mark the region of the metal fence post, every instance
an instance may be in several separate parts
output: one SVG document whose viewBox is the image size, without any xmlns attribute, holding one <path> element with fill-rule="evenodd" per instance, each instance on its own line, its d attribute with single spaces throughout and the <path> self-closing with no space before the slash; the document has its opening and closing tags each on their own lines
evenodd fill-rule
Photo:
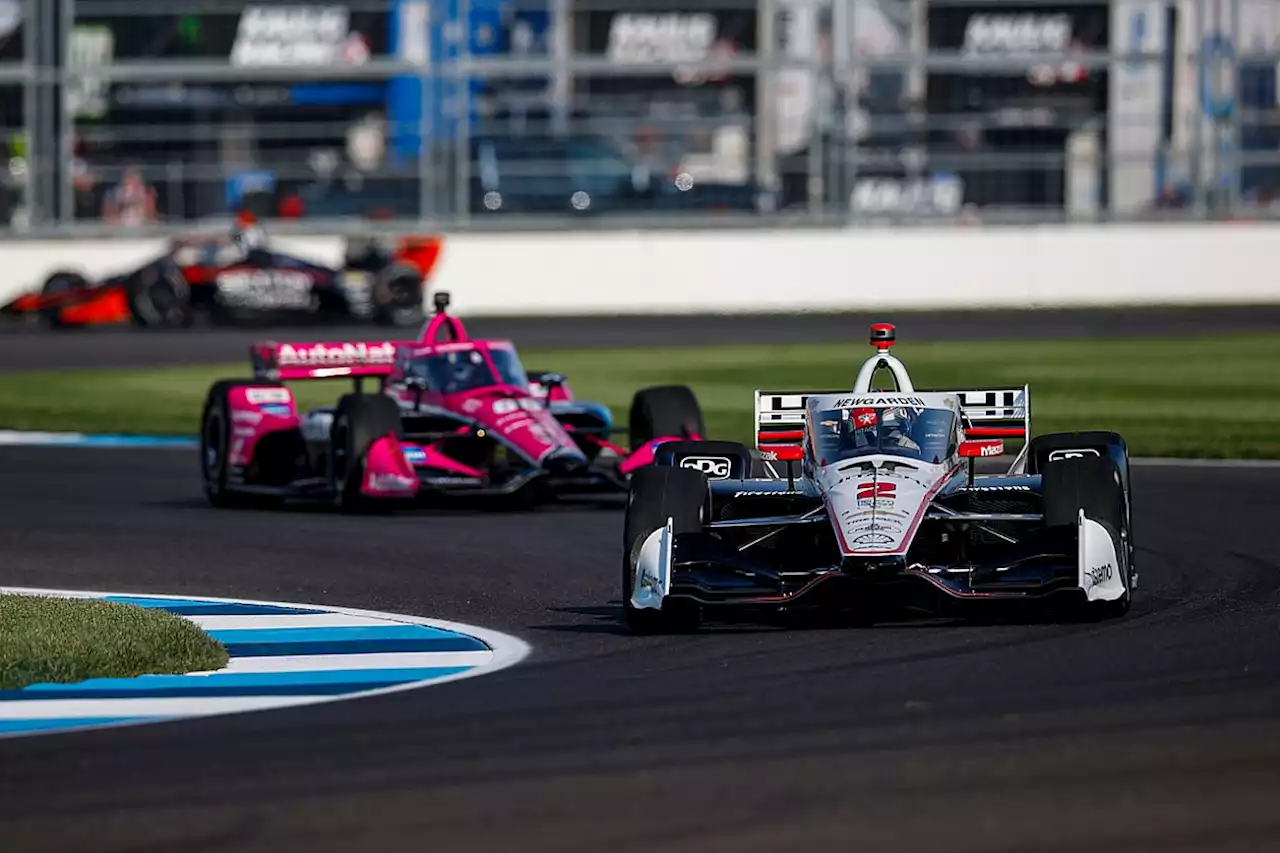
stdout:
<svg viewBox="0 0 1280 853">
<path fill-rule="evenodd" d="M 775 0 L 757 0 L 757 31 L 756 110 L 756 156 L 755 169 L 757 180 L 764 189 L 773 190 L 778 188 L 776 145 L 777 135 L 776 108 L 776 72 L 771 69 L 777 54 L 777 10 Z"/>
<path fill-rule="evenodd" d="M 21 131 L 24 143 L 25 165 L 26 169 L 22 191 L 22 206 L 26 211 L 27 227 L 33 227 L 41 222 L 38 184 L 42 159 L 35 143 L 35 137 L 39 113 L 40 69 L 38 62 L 37 38 L 39 9 L 38 0 L 25 0 L 21 13 L 25 24 L 23 28 L 23 121 Z"/>
</svg>

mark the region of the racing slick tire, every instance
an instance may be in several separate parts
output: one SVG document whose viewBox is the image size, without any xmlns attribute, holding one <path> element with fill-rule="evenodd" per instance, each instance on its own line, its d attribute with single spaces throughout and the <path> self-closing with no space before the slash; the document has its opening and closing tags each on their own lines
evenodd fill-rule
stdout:
<svg viewBox="0 0 1280 853">
<path fill-rule="evenodd" d="M 629 419 L 629 433 L 632 450 L 649 441 L 662 436 L 678 436 L 686 438 L 704 438 L 706 433 L 702 411 L 694 393 L 689 387 L 681 385 L 648 387 L 636 392 L 633 397 Z"/>
<path fill-rule="evenodd" d="M 413 267 L 398 265 L 387 268 L 380 274 L 373 290 L 374 320 L 377 325 L 396 327 L 419 326 L 425 321 L 423 280 L 421 274 Z"/>
<path fill-rule="evenodd" d="M 247 386 L 260 387 L 285 387 L 279 382 L 237 379 L 223 379 L 215 382 L 208 391 L 201 418 L 200 453 L 203 489 L 210 504 L 220 508 L 262 507 L 273 503 L 272 499 L 259 495 L 236 491 L 228 485 L 231 426 L 229 395 L 234 388 Z"/>
<path fill-rule="evenodd" d="M 1119 469 L 1125 497 L 1125 523 L 1129 538 L 1128 547 L 1128 557 L 1130 569 L 1130 588 L 1137 588 L 1136 552 L 1133 543 L 1134 528 L 1131 507 L 1131 487 L 1130 462 L 1126 442 L 1118 433 L 1107 431 L 1080 431 L 1049 434 L 1032 438 L 1027 449 L 1027 473 L 1033 475 L 1041 473 L 1051 459 L 1070 459 L 1094 455 L 1111 458 Z"/>
<path fill-rule="evenodd" d="M 67 271 L 57 271 L 46 280 L 41 291 L 41 296 L 50 296 L 82 289 L 89 287 L 89 283 L 85 277 L 78 273 Z M 45 325 L 51 328 L 61 328 L 69 325 L 62 322 L 60 308 L 47 308 L 39 311 L 39 318 Z"/>
<path fill-rule="evenodd" d="M 678 599 L 664 601 L 662 610 L 636 608 L 631 605 L 636 559 L 645 540 L 651 533 L 665 526 L 667 519 L 671 517 L 675 534 L 702 530 L 702 520 L 707 498 L 707 478 L 701 472 L 690 469 L 662 467 L 646 467 L 636 471 L 632 477 L 624 524 L 622 574 L 622 595 L 623 621 L 633 632 L 641 634 L 686 632 L 696 630 L 701 620 L 700 607 L 694 602 Z"/>
<path fill-rule="evenodd" d="M 349 394 L 341 397 L 336 407 L 333 421 L 330 429 L 329 470 L 335 494 L 335 502 L 343 511 L 360 511 L 369 509 L 372 503 L 361 491 L 365 470 L 365 459 L 372 443 L 391 432 L 397 439 L 403 439 L 404 435 L 398 407 L 390 397 L 378 394 Z"/>
<path fill-rule="evenodd" d="M 180 268 L 170 261 L 161 261 L 143 268 L 131 277 L 126 284 L 126 298 L 134 324 L 146 328 L 184 328 L 193 325 L 194 317 L 190 287 Z"/>
<path fill-rule="evenodd" d="M 1128 502 L 1119 467 L 1108 455 L 1060 459 L 1045 465 L 1042 474 L 1044 521 L 1047 528 L 1067 529 L 1077 525 L 1079 513 L 1082 509 L 1087 517 L 1104 525 L 1127 550 L 1132 549 L 1132 536 L 1128 523 Z M 1087 602 L 1075 613 L 1085 619 L 1120 617 L 1128 613 L 1132 603 L 1132 569 L 1125 580 L 1123 596 L 1113 601 Z"/>
</svg>

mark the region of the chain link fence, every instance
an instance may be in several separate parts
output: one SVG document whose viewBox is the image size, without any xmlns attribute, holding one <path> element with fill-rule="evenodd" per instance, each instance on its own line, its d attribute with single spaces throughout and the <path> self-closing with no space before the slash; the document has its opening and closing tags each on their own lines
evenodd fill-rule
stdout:
<svg viewBox="0 0 1280 853">
<path fill-rule="evenodd" d="M 1280 6 L 1279 0 L 843 0 L 356 0 L 306 3 L 229 0 L 0 0 L 0 135 L 8 158 L 0 180 L 0 228 L 11 236 L 185 230 L 248 210 L 280 230 L 325 231 L 367 229 L 370 216 L 394 230 L 753 225 L 863 226 L 893 224 L 1270 217 L 1280 178 L 1280 128 L 1276 92 Z"/>
</svg>

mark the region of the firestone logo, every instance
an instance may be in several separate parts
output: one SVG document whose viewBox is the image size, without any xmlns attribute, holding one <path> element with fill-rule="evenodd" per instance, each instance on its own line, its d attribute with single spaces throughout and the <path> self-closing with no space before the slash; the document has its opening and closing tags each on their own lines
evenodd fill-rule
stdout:
<svg viewBox="0 0 1280 853">
<path fill-rule="evenodd" d="M 341 364 L 389 364 L 394 362 L 396 349 L 394 343 L 386 342 L 381 344 L 349 343 L 331 346 L 323 344 L 296 346 L 284 344 L 278 352 L 278 363 L 282 366 L 303 366 Z"/>
</svg>

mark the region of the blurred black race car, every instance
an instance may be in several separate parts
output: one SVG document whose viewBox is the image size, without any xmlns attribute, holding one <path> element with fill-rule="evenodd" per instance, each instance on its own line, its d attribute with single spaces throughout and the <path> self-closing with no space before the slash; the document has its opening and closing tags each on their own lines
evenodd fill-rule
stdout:
<svg viewBox="0 0 1280 853">
<path fill-rule="evenodd" d="M 423 322 L 426 282 L 442 247 L 439 238 L 405 238 L 389 243 L 375 239 L 349 240 L 343 268 L 335 269 L 270 249 L 261 227 L 242 219 L 229 234 L 174 239 L 163 255 L 133 270 L 92 282 L 79 272 L 64 270 L 51 274 L 38 293 L 27 294 L 0 308 L 0 314 L 34 317 L 52 327 L 132 323 L 145 327 L 187 327 L 201 321 L 222 324 L 259 320 L 280 321 L 285 319 L 364 321 L 386 326 L 417 326 Z"/>
</svg>

